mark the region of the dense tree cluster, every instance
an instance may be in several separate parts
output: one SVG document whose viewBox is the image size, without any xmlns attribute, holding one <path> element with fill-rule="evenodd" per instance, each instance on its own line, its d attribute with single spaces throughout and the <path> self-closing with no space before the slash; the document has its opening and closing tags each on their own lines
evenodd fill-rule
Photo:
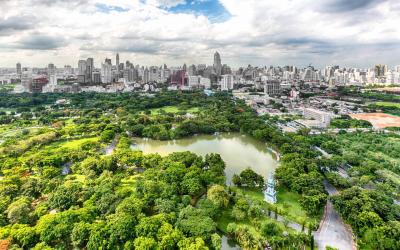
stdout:
<svg viewBox="0 0 400 250">
<path fill-rule="evenodd" d="M 341 215 L 352 227 L 359 239 L 360 246 L 367 246 L 374 249 L 399 249 L 398 243 L 400 238 L 399 222 L 400 218 L 400 206 L 394 202 L 398 197 L 400 190 L 400 171 L 399 167 L 400 144 L 399 140 L 400 136 L 395 134 L 371 133 L 345 133 L 347 134 L 329 135 L 325 135 L 314 138 L 314 142 L 333 155 L 328 161 L 332 163 L 326 170 L 325 176 L 333 185 L 342 190 L 340 194 L 332 197 L 333 203 Z M 334 172 L 339 166 L 347 170 L 349 177 L 344 177 Z"/>
<path fill-rule="evenodd" d="M 400 155 L 397 137 L 372 134 L 354 134 L 331 136 L 310 136 L 307 129 L 294 134 L 283 134 L 276 125 L 277 118 L 266 116 L 260 117 L 241 100 L 233 100 L 229 94 L 221 92 L 209 98 L 201 92 L 161 92 L 156 94 L 142 94 L 134 93 L 112 94 L 87 93 L 73 94 L 11 95 L 0 93 L 0 107 L 11 111 L 0 113 L 0 221 L 0 238 L 9 240 L 14 246 L 29 249 L 83 249 L 208 249 L 221 249 L 221 238 L 217 233 L 217 225 L 222 218 L 230 220 L 223 229 L 245 249 L 270 246 L 277 248 L 293 247 L 298 248 L 312 244 L 312 238 L 306 235 L 289 232 L 266 215 L 265 206 L 225 186 L 224 163 L 219 155 L 212 154 L 203 158 L 188 152 L 172 154 L 166 157 L 151 154 L 147 155 L 130 149 L 131 137 L 144 137 L 163 140 L 175 139 L 198 134 L 212 134 L 216 132 L 239 132 L 248 134 L 279 151 L 282 160 L 276 172 L 277 184 L 301 195 L 301 206 L 311 215 L 321 214 L 327 198 L 322 182 L 324 178 L 345 191 L 333 199 L 334 204 L 364 242 L 379 249 L 397 249 L 399 209 L 393 203 L 394 194 L 398 191 L 399 171 L 396 157 Z M 248 169 L 233 178 L 234 184 L 247 188 L 261 188 L 265 184 L 262 177 Z M 349 179 L 333 172 L 347 164 L 352 165 Z M 330 153 L 332 157 L 323 157 L 313 146 L 318 146 Z M 69 104 L 55 105 L 57 99 L 69 99 Z M 376 243 L 381 236 L 385 235 L 385 244 Z M 104 148 L 111 145 L 116 147 L 108 153 Z M 174 106 L 178 111 L 168 111 L 167 106 Z M 365 189 L 346 189 L 355 185 Z M 357 213 L 351 208 L 360 206 Z"/>
</svg>

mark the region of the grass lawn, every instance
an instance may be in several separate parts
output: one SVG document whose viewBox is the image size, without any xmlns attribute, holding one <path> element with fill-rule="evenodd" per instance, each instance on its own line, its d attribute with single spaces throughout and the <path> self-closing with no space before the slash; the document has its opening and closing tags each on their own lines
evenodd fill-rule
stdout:
<svg viewBox="0 0 400 250">
<path fill-rule="evenodd" d="M 387 107 L 391 107 L 400 108 L 400 103 L 388 102 L 376 102 L 375 104 L 378 106 Z"/>
<path fill-rule="evenodd" d="M 16 109 L 14 108 L 0 108 L 0 111 L 5 112 L 8 114 L 9 114 L 14 111 L 15 113 Z"/>
<path fill-rule="evenodd" d="M 85 138 L 73 140 L 66 140 L 60 141 L 53 143 L 46 148 L 47 149 L 68 149 L 72 150 L 73 149 L 77 149 L 81 147 L 84 143 L 91 142 L 97 142 L 101 139 L 98 137 L 92 137 L 88 138 Z"/>
<path fill-rule="evenodd" d="M 199 111 L 199 108 L 196 107 L 188 109 L 189 110 L 182 110 L 178 108 L 180 107 L 174 106 L 167 106 L 160 108 L 150 109 L 152 115 L 159 115 L 161 111 L 162 110 L 166 112 L 167 113 L 171 113 L 175 114 L 182 111 L 186 111 L 188 113 L 194 113 Z"/>
<path fill-rule="evenodd" d="M 280 186 L 277 190 L 277 203 L 278 209 L 280 209 L 286 213 L 288 219 L 295 221 L 301 224 L 304 219 L 307 223 L 319 223 L 320 220 L 322 215 L 316 217 L 312 217 L 308 216 L 306 212 L 301 206 L 299 201 L 301 200 L 301 195 L 298 194 L 293 192 L 290 192 L 286 189 Z"/>
<path fill-rule="evenodd" d="M 319 223 L 320 219 L 322 215 L 317 217 L 312 217 L 308 216 L 301 206 L 299 201 L 301 200 L 301 195 L 291 192 L 290 192 L 283 188 L 278 188 L 277 191 L 278 192 L 277 197 L 277 203 L 275 204 L 278 208 L 285 215 L 281 215 L 292 221 L 294 221 L 301 224 L 304 219 L 308 223 Z M 264 194 L 259 189 L 235 188 L 240 192 L 244 193 L 247 196 L 251 197 L 253 200 L 264 201 Z"/>
</svg>

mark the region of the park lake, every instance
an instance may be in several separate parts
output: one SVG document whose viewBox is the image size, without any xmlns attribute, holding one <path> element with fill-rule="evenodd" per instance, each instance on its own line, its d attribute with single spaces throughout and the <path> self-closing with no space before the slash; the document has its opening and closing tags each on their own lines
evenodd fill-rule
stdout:
<svg viewBox="0 0 400 250">
<path fill-rule="evenodd" d="M 274 172 L 277 166 L 277 162 L 274 156 L 269 150 L 266 144 L 258 141 L 249 136 L 236 133 L 224 133 L 217 135 L 201 135 L 177 140 L 163 141 L 135 138 L 134 143 L 131 148 L 135 150 L 139 150 L 146 154 L 153 153 L 157 153 L 164 156 L 174 152 L 178 152 L 189 151 L 202 156 L 212 153 L 220 154 L 226 165 L 225 171 L 227 179 L 227 184 L 231 186 L 231 179 L 234 174 L 238 174 L 243 170 L 249 167 L 266 179 Z"/>
</svg>

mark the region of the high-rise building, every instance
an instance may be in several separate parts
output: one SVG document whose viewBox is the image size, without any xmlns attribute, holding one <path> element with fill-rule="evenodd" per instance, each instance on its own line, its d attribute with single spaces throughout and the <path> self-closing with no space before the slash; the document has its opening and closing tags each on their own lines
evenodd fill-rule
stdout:
<svg viewBox="0 0 400 250">
<path fill-rule="evenodd" d="M 116 66 L 118 70 L 120 62 L 118 61 L 120 61 L 119 54 L 118 52 L 116 55 Z"/>
<path fill-rule="evenodd" d="M 196 66 L 194 65 L 190 65 L 192 66 L 189 66 L 188 70 L 188 74 L 189 76 L 193 76 L 197 75 L 196 68 Z"/>
<path fill-rule="evenodd" d="M 32 84 L 33 80 L 32 75 L 32 71 L 31 71 L 26 68 L 24 68 L 21 72 L 21 84 L 24 90 L 22 91 L 26 92 L 30 92 L 30 91 Z"/>
<path fill-rule="evenodd" d="M 112 66 L 106 58 L 106 62 L 101 65 L 101 82 L 104 83 L 111 83 L 112 79 Z"/>
<path fill-rule="evenodd" d="M 222 76 L 221 85 L 221 90 L 224 91 L 228 91 L 234 89 L 234 79 L 233 75 L 224 75 Z"/>
<path fill-rule="evenodd" d="M 47 68 L 47 72 L 48 76 L 55 75 L 55 65 L 53 63 L 49 63 Z"/>
<path fill-rule="evenodd" d="M 73 74 L 73 70 L 71 66 L 69 65 L 64 65 L 64 77 L 67 77 Z"/>
<path fill-rule="evenodd" d="M 170 68 L 169 70 L 166 66 L 166 64 L 161 71 L 161 82 L 167 82 L 168 78 L 170 78 L 171 74 Z"/>
<path fill-rule="evenodd" d="M 98 71 L 93 71 L 92 74 L 92 83 L 95 84 L 100 84 L 101 82 L 101 73 Z"/>
<path fill-rule="evenodd" d="M 221 72 L 222 75 L 227 75 L 232 74 L 232 71 L 230 67 L 226 64 L 225 63 L 222 67 Z"/>
<path fill-rule="evenodd" d="M 150 73 L 147 67 L 144 69 L 143 76 L 143 83 L 148 83 L 150 80 Z"/>
<path fill-rule="evenodd" d="M 375 77 L 377 78 L 384 77 L 386 74 L 388 70 L 388 66 L 387 65 L 377 64 L 379 65 L 375 65 L 374 69 L 375 73 Z"/>
<path fill-rule="evenodd" d="M 214 62 L 213 67 L 215 71 L 215 72 L 218 77 L 221 76 L 222 68 L 221 58 L 219 53 L 217 52 L 215 52 L 214 57 Z"/>
<path fill-rule="evenodd" d="M 78 63 L 78 75 L 85 75 L 86 73 L 86 60 L 79 60 Z"/>
<path fill-rule="evenodd" d="M 305 81 L 306 82 L 312 82 L 317 81 L 321 78 L 319 78 L 319 73 L 315 71 L 313 67 L 311 66 L 309 66 L 309 67 L 305 69 L 301 76 L 301 80 Z"/>
<path fill-rule="evenodd" d="M 106 58 L 105 61 L 105 63 L 107 63 L 111 65 L 112 65 L 112 63 L 111 59 Z"/>
<path fill-rule="evenodd" d="M 152 82 L 159 81 L 160 77 L 159 71 L 157 66 L 151 66 L 149 69 L 149 81 Z"/>
<path fill-rule="evenodd" d="M 270 96 L 276 96 L 281 94 L 281 84 L 279 80 L 268 80 L 265 82 L 264 89 L 264 93 L 269 95 Z"/>
<path fill-rule="evenodd" d="M 57 81 L 57 76 L 54 74 L 48 76 L 50 86 L 51 85 L 57 85 L 58 79 Z"/>
<path fill-rule="evenodd" d="M 94 62 L 93 58 L 89 58 L 85 61 L 87 61 L 86 68 L 86 77 L 85 82 L 88 83 L 92 83 L 93 81 Z"/>
<path fill-rule="evenodd" d="M 20 79 L 21 79 L 22 72 L 21 63 L 18 62 L 16 65 L 17 78 Z"/>
<path fill-rule="evenodd" d="M 78 72 L 77 76 L 79 84 L 80 83 L 85 83 L 86 81 L 86 75 L 87 65 L 87 61 L 85 60 L 79 60 L 78 63 Z"/>
</svg>

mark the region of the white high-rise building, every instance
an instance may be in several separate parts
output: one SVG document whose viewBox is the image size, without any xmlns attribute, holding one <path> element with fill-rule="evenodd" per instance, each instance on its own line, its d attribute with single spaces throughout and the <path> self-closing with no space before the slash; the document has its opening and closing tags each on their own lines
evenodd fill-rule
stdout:
<svg viewBox="0 0 400 250">
<path fill-rule="evenodd" d="M 32 72 L 33 71 L 26 69 L 28 68 L 24 68 L 22 71 L 21 80 L 21 84 L 23 88 L 22 92 L 30 92 L 31 86 L 33 81 Z"/>
<path fill-rule="evenodd" d="M 69 65 L 65 65 L 64 68 L 64 77 L 65 77 L 69 76 L 73 74 L 73 70 L 71 66 Z"/>
<path fill-rule="evenodd" d="M 112 79 L 112 65 L 108 63 L 102 63 L 101 68 L 101 82 L 104 83 L 111 83 Z"/>
<path fill-rule="evenodd" d="M 312 67 L 307 67 L 309 68 L 305 69 L 301 77 L 302 80 L 306 82 L 318 81 L 320 79 L 319 77 L 320 73 L 315 71 L 314 70 Z"/>
<path fill-rule="evenodd" d="M 226 90 L 226 91 L 234 89 L 234 76 L 232 75 L 223 75 L 221 81 L 221 89 L 222 91 Z"/>
<path fill-rule="evenodd" d="M 191 88 L 197 88 L 200 84 L 200 82 L 201 76 L 197 76 L 189 75 L 188 78 L 188 86 Z"/>
<path fill-rule="evenodd" d="M 57 77 L 54 73 L 53 75 L 49 75 L 49 84 L 52 85 L 57 85 Z"/>
<path fill-rule="evenodd" d="M 387 78 L 386 83 L 389 84 L 396 84 L 400 83 L 400 73 L 396 71 L 388 71 L 387 74 Z"/>
</svg>

